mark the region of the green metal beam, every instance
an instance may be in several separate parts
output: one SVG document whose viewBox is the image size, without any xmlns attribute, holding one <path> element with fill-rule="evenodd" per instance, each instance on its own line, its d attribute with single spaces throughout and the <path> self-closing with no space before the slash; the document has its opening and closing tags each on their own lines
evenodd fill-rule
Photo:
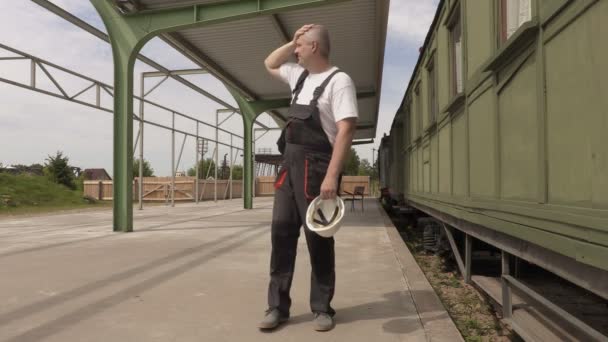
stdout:
<svg viewBox="0 0 608 342">
<path fill-rule="evenodd" d="M 257 116 L 272 109 L 283 108 L 289 107 L 291 99 L 285 98 L 269 100 L 248 101 L 234 89 L 229 88 L 230 92 L 236 100 L 241 110 L 244 124 L 244 178 L 244 188 L 243 192 L 244 204 L 244 208 L 248 209 L 252 209 L 253 173 L 253 155 L 252 151 L 253 133 L 253 123 Z M 374 96 L 376 93 L 369 92 L 359 94 L 356 96 L 363 98 Z M 362 144 L 373 143 L 373 139 L 369 140 L 353 142 L 353 145 Z M 366 125 L 362 128 L 369 128 Z"/>
<path fill-rule="evenodd" d="M 358 100 L 363 99 L 369 98 L 377 96 L 377 93 L 374 91 L 366 91 L 364 92 L 357 92 L 357 98 Z"/>
<path fill-rule="evenodd" d="M 253 201 L 252 191 L 253 189 L 253 153 L 252 149 L 253 139 L 253 123 L 255 119 L 260 113 L 258 108 L 250 102 L 245 99 L 238 91 L 230 87 L 227 87 L 237 102 L 240 108 L 244 126 L 243 139 L 243 153 L 243 191 L 244 209 L 252 209 Z"/>
<path fill-rule="evenodd" d="M 357 145 L 368 144 L 375 142 L 374 141 L 374 139 L 367 139 L 365 140 L 354 140 L 352 143 L 353 146 Z"/>
<path fill-rule="evenodd" d="M 141 11 L 131 15 L 122 15 L 110 0 L 90 0 L 100 15 L 106 27 L 112 48 L 114 64 L 114 162 L 114 214 L 113 227 L 114 231 L 130 232 L 133 228 L 132 205 L 133 192 L 132 185 L 132 175 L 133 159 L 131 151 L 133 143 L 133 72 L 135 60 L 140 50 L 147 41 L 159 34 L 216 23 L 233 21 L 323 5 L 350 0 L 247 0 L 197 5 L 151 11 Z M 251 145 L 253 124 L 256 116 L 274 106 L 285 106 L 284 101 L 267 102 L 249 102 L 231 88 L 231 92 L 241 107 L 245 129 L 245 200 L 245 208 L 252 208 L 252 190 L 253 170 Z"/>
<path fill-rule="evenodd" d="M 253 174 L 253 153 L 252 149 L 253 141 L 253 123 L 257 116 L 272 109 L 283 108 L 288 107 L 290 103 L 290 99 L 285 98 L 281 99 L 267 100 L 249 101 L 242 96 L 234 89 L 228 88 L 240 107 L 244 125 L 244 144 L 243 148 L 244 152 L 243 180 L 244 182 L 243 187 L 244 209 L 252 209 Z"/>
<path fill-rule="evenodd" d="M 114 140 L 113 151 L 114 155 L 113 180 L 113 205 L 114 209 L 113 224 L 113 231 L 132 232 L 132 201 L 133 197 L 132 180 L 133 157 L 131 151 L 133 144 L 133 119 L 131 115 L 133 107 L 133 72 L 134 62 L 138 51 L 137 47 L 139 42 L 138 38 L 131 32 L 130 27 L 119 18 L 117 12 L 106 0 L 91 0 L 99 13 L 107 28 L 112 48 L 114 63 L 114 81 L 115 85 L 114 92 Z"/>
<path fill-rule="evenodd" d="M 290 106 L 291 98 L 285 98 L 266 100 L 249 101 L 233 88 L 227 87 L 240 107 L 244 125 L 244 169 L 243 184 L 244 188 L 243 192 L 244 204 L 244 209 L 252 209 L 253 169 L 253 155 L 252 151 L 253 135 L 253 123 L 258 115 L 264 112 L 268 112 L 273 109 L 282 108 L 286 108 Z M 357 94 L 358 99 L 375 96 L 376 92 L 363 92 Z M 369 140 L 353 143 L 358 144 L 373 143 L 373 139 Z M 364 125 L 363 128 L 371 128 Z M 370 127 L 375 127 L 375 124 Z"/>
<path fill-rule="evenodd" d="M 283 108 L 288 108 L 292 100 L 288 98 L 282 98 L 280 99 L 262 100 L 250 101 L 248 102 L 252 109 L 254 111 L 258 114 L 274 109 Z"/>
<path fill-rule="evenodd" d="M 278 118 L 276 116 L 280 114 L 269 109 L 285 108 L 289 107 L 291 102 L 291 98 L 280 98 L 282 99 L 264 100 L 260 100 L 249 103 L 255 107 L 255 111 L 260 113 L 262 112 L 266 112 L 273 117 L 278 126 L 282 126 L 286 123 L 287 119 L 282 117 Z M 374 91 L 364 91 L 357 93 L 357 99 L 359 100 L 374 97 L 378 94 Z M 370 127 L 365 128 L 374 128 L 375 124 Z"/>
<path fill-rule="evenodd" d="M 166 32 L 172 32 L 204 25 L 245 19 L 263 15 L 267 15 L 330 4 L 349 0 L 241 0 L 235 1 L 164 8 L 155 10 L 144 10 L 131 14 L 127 13 L 123 17 L 140 37 L 141 40 L 148 36 L 154 36 Z M 115 11 L 118 15 L 122 15 Z"/>
</svg>

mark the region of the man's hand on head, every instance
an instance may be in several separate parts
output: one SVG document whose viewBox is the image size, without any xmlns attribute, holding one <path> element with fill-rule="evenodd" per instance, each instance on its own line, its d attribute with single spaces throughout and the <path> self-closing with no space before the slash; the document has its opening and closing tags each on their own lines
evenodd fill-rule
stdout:
<svg viewBox="0 0 608 342">
<path fill-rule="evenodd" d="M 308 31 L 315 25 L 313 24 L 307 24 L 303 26 L 295 32 L 292 42 L 295 44 L 298 38 L 300 37 Z"/>
<path fill-rule="evenodd" d="M 265 59 L 264 63 L 265 67 L 270 74 L 277 79 L 281 79 L 280 70 L 280 66 L 288 61 L 289 57 L 293 54 L 296 48 L 296 40 L 312 28 L 315 24 L 308 24 L 303 26 L 295 32 L 294 36 L 292 41 L 288 42 L 275 50 Z"/>
</svg>

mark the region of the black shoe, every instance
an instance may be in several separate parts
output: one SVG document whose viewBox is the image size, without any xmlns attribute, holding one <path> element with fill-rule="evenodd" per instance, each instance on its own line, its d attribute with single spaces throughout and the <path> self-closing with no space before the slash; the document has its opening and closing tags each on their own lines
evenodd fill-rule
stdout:
<svg viewBox="0 0 608 342">
<path fill-rule="evenodd" d="M 317 331 L 328 331 L 334 328 L 335 324 L 333 319 L 329 314 L 322 312 L 318 312 L 314 313 L 314 329 Z"/>
<path fill-rule="evenodd" d="M 279 310 L 275 308 L 276 309 L 271 309 L 267 311 L 265 316 L 263 320 L 259 323 L 258 327 L 261 329 L 273 329 L 280 325 L 288 320 L 288 316 L 281 314 Z"/>
</svg>

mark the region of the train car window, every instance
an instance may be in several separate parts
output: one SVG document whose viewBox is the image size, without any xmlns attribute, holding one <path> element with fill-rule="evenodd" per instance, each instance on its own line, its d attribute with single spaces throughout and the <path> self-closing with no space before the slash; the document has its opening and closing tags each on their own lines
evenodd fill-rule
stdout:
<svg viewBox="0 0 608 342">
<path fill-rule="evenodd" d="M 419 81 L 416 86 L 414 92 L 416 96 L 416 113 L 415 111 L 416 119 L 416 124 L 417 128 L 416 137 L 421 133 L 422 129 L 422 98 L 420 90 L 420 81 Z"/>
<path fill-rule="evenodd" d="M 436 120 L 438 108 L 436 89 L 437 89 L 437 75 L 435 71 L 435 53 L 433 53 L 429 60 L 429 61 L 426 67 L 427 69 L 429 83 L 428 84 L 429 113 L 429 124 L 433 123 Z"/>
<path fill-rule="evenodd" d="M 453 96 L 460 94 L 463 90 L 462 69 L 463 64 L 462 45 L 462 39 L 461 18 L 460 7 L 458 7 L 452 16 L 448 25 L 449 35 L 450 39 L 451 71 L 451 92 Z"/>
<path fill-rule="evenodd" d="M 531 5 L 531 0 L 501 0 L 501 8 L 500 6 L 501 16 L 500 25 L 501 43 L 506 42 L 517 30 L 520 27 L 526 22 L 530 21 L 532 12 Z"/>
</svg>

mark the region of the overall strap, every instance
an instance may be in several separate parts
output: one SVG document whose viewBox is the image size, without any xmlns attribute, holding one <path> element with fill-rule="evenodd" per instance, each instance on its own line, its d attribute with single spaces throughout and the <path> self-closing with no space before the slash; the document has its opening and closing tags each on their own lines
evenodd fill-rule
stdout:
<svg viewBox="0 0 608 342">
<path fill-rule="evenodd" d="M 333 76 L 342 71 L 336 70 L 328 76 L 323 82 L 323 83 L 316 88 L 313 93 L 313 97 L 311 101 L 311 104 L 317 104 L 318 100 L 323 93 L 326 87 L 329 83 Z"/>
<path fill-rule="evenodd" d="M 307 77 L 309 74 L 308 70 L 304 70 L 299 77 L 294 88 L 292 93 L 294 96 L 292 102 L 292 103 L 296 103 L 298 97 L 303 87 L 304 82 Z"/>
</svg>

